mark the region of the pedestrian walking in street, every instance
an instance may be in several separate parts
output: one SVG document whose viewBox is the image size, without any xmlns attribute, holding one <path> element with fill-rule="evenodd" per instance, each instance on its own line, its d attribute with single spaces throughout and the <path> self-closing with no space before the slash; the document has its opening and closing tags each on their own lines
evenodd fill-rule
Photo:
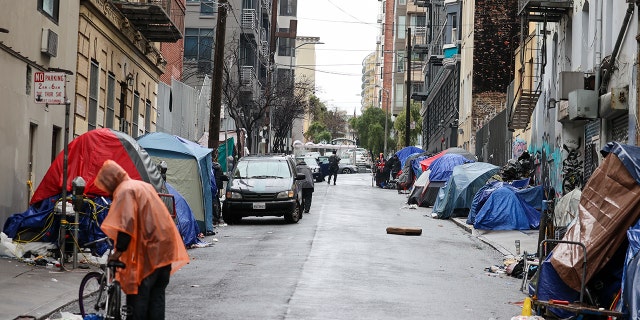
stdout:
<svg viewBox="0 0 640 320">
<path fill-rule="evenodd" d="M 314 192 L 314 182 L 313 175 L 311 169 L 307 165 L 305 161 L 300 161 L 296 167 L 297 172 L 305 175 L 305 180 L 300 180 L 300 184 L 302 191 L 302 198 L 304 213 L 309 213 L 311 205 L 313 192 Z"/>
<path fill-rule="evenodd" d="M 120 282 L 122 290 L 127 294 L 126 305 L 130 307 L 130 316 L 126 319 L 165 319 L 165 291 L 171 275 L 190 261 L 182 239 L 168 210 L 152 185 L 146 182 L 130 178 L 126 171 L 114 161 L 107 159 L 99 171 L 94 182 L 97 187 L 111 195 L 112 199 L 108 214 L 101 225 L 102 231 L 114 241 L 114 250 L 109 260 L 120 260 L 127 266 L 117 272 L 116 279 Z"/>
<path fill-rule="evenodd" d="M 339 170 L 339 163 L 341 159 L 337 156 L 335 149 L 328 158 L 329 162 L 329 172 L 328 179 L 327 183 L 330 184 L 331 180 L 331 177 L 333 177 L 334 185 L 336 185 L 337 175 L 337 174 Z"/>
</svg>

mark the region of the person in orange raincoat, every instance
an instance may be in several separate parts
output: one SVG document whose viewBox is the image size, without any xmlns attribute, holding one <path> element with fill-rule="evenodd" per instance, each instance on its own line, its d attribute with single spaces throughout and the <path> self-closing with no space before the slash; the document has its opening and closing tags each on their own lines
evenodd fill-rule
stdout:
<svg viewBox="0 0 640 320">
<path fill-rule="evenodd" d="M 114 240 L 114 251 L 109 260 L 120 260 L 125 263 L 126 267 L 117 271 L 116 277 L 127 296 L 127 306 L 131 307 L 131 315 L 126 319 L 165 319 L 165 290 L 169 282 L 170 275 L 189 262 L 189 257 L 177 228 L 168 210 L 152 185 L 146 182 L 130 178 L 126 171 L 113 160 L 106 160 L 97 175 L 94 184 L 102 190 L 112 195 L 112 202 L 108 213 L 101 225 L 102 231 L 110 238 Z"/>
</svg>

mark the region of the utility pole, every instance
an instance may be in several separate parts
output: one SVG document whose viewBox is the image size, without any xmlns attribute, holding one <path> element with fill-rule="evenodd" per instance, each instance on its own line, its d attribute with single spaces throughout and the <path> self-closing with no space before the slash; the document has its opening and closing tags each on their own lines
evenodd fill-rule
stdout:
<svg viewBox="0 0 640 320">
<path fill-rule="evenodd" d="M 209 121 L 209 126 L 208 147 L 212 149 L 212 160 L 218 161 L 218 154 L 219 140 L 221 103 L 222 97 L 223 74 L 226 25 L 228 0 L 219 0 L 219 7 L 215 42 L 212 81 L 211 107 Z"/>
<path fill-rule="evenodd" d="M 405 146 L 410 146 L 410 121 L 411 91 L 412 82 L 411 79 L 412 68 L 411 64 L 412 56 L 411 31 L 411 28 L 408 28 L 407 31 L 407 66 L 406 99 L 405 136 Z"/>
</svg>

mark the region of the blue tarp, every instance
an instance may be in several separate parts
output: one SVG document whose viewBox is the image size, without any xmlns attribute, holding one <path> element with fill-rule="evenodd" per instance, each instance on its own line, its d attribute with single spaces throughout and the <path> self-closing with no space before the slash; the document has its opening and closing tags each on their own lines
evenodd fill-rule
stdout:
<svg viewBox="0 0 640 320">
<path fill-rule="evenodd" d="M 640 222 L 635 222 L 637 223 L 627 231 L 627 237 L 629 241 L 629 245 L 627 249 L 623 273 L 622 284 L 622 288 L 621 305 L 628 306 L 628 309 L 624 310 L 629 312 L 629 319 L 637 319 L 640 315 L 640 287 L 635 286 L 640 282 L 640 256 Z"/>
<path fill-rule="evenodd" d="M 432 163 L 429 168 L 431 171 L 429 178 L 430 181 L 443 182 L 448 181 L 453 171 L 454 167 L 466 163 L 474 162 L 459 154 L 444 154 Z"/>
<path fill-rule="evenodd" d="M 610 142 L 605 145 L 605 147 L 601 150 L 601 154 L 605 157 L 610 153 L 614 153 L 623 164 L 631 176 L 635 179 L 636 183 L 640 184 L 640 147 L 628 145 L 621 144 L 617 142 Z"/>
<path fill-rule="evenodd" d="M 54 212 L 55 202 L 62 197 L 60 193 L 51 197 L 29 207 L 25 212 L 12 215 L 6 220 L 3 231 L 10 239 L 21 241 L 28 241 L 58 243 L 60 221 L 60 215 Z M 111 202 L 109 198 L 103 197 L 96 197 L 91 200 L 95 203 L 95 216 L 94 213 L 94 207 L 86 202 L 79 214 L 78 243 L 81 246 L 88 242 L 103 238 L 105 235 L 99 227 L 106 216 L 108 211 L 108 206 Z M 107 242 L 101 242 L 96 244 L 96 250 L 98 254 L 102 254 L 108 249 Z M 73 210 L 70 206 L 66 210 Z M 73 212 L 66 212 L 70 214 Z"/>
<path fill-rule="evenodd" d="M 411 167 L 416 178 L 420 177 L 423 171 L 422 170 L 422 166 L 421 168 L 420 161 L 421 161 L 429 157 L 425 155 L 419 155 L 419 156 L 412 159 L 411 162 Z"/>
<path fill-rule="evenodd" d="M 503 184 L 491 193 L 476 215 L 473 224 L 475 229 L 486 230 L 521 230 L 538 229 L 540 220 L 540 212 L 536 207 L 540 208 L 542 203 L 543 191 L 541 186 L 521 190 L 508 185 Z"/>
<path fill-rule="evenodd" d="M 489 163 L 481 162 L 477 162 L 459 165 L 454 168 L 451 176 L 444 187 L 440 189 L 439 193 L 433 208 L 433 212 L 437 214 L 438 218 L 446 219 L 454 216 L 454 209 L 466 209 L 463 215 L 466 215 L 472 204 L 473 199 L 477 191 L 481 188 L 486 185 L 488 179 L 499 171 L 499 167 Z"/>
</svg>

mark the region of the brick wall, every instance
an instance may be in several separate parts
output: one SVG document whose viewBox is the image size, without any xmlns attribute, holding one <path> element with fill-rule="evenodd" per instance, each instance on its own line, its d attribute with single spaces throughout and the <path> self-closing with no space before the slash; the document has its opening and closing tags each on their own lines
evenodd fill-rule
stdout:
<svg viewBox="0 0 640 320">
<path fill-rule="evenodd" d="M 161 75 L 160 80 L 166 84 L 171 85 L 171 78 L 182 81 L 183 63 L 184 47 L 182 38 L 175 43 L 161 43 L 161 52 L 163 56 L 167 63 L 164 74 Z"/>
<path fill-rule="evenodd" d="M 513 60 L 515 50 L 518 46 L 520 22 L 517 13 L 518 0 L 476 0 L 475 4 L 476 10 L 475 15 L 474 28 L 473 93 L 492 91 L 504 92 L 513 78 L 514 65 Z"/>
</svg>

